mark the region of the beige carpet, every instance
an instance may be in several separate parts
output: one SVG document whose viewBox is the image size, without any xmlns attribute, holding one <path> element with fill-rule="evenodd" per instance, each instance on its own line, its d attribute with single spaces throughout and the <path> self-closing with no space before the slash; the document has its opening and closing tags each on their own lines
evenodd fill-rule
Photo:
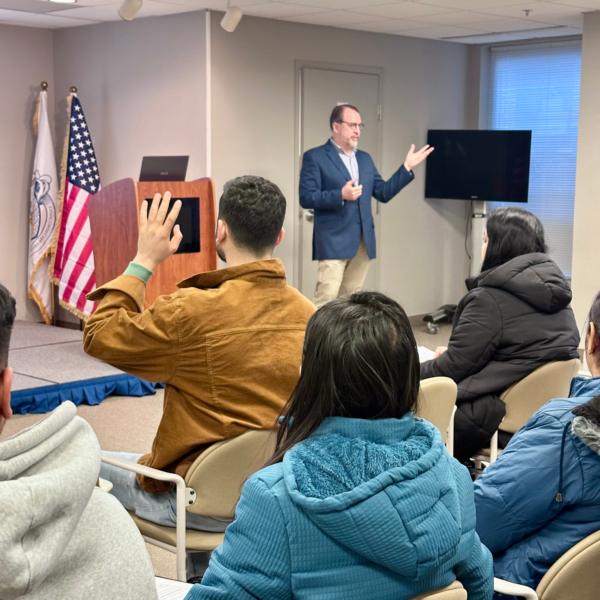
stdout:
<svg viewBox="0 0 600 600">
<path fill-rule="evenodd" d="M 109 397 L 99 405 L 91 407 L 83 405 L 78 408 L 78 414 L 90 423 L 97 435 L 103 450 L 119 450 L 138 453 L 144 453 L 149 451 L 162 414 L 164 391 L 160 389 L 155 395 L 140 398 L 128 397 Z M 447 324 L 441 325 L 436 335 L 430 335 L 421 315 L 410 318 L 418 345 L 422 345 L 434 350 L 439 346 L 447 344 L 450 334 L 451 326 Z M 176 578 L 175 555 L 153 546 L 146 544 L 157 576 Z M 46 415 L 15 415 L 7 424 L 2 437 L 8 437 L 34 424 Z"/>
</svg>

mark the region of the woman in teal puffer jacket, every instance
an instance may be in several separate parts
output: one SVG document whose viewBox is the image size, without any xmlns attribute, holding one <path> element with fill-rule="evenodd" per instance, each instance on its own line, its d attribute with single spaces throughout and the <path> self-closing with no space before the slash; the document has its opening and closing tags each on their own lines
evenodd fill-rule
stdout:
<svg viewBox="0 0 600 600">
<path fill-rule="evenodd" d="M 414 417 L 419 387 L 419 363 L 416 345 L 407 316 L 398 304 L 380 293 L 362 292 L 331 302 L 315 313 L 307 325 L 301 376 L 282 416 L 276 451 L 269 465 L 246 481 L 233 523 L 228 527 L 223 545 L 215 551 L 201 585 L 194 586 L 185 600 L 222 599 L 401 600 L 447 585 L 457 579 L 466 587 L 470 600 L 490 600 L 493 592 L 492 558 L 475 533 L 475 512 L 472 483 L 467 469 L 448 455 L 438 430 L 426 421 Z"/>
</svg>

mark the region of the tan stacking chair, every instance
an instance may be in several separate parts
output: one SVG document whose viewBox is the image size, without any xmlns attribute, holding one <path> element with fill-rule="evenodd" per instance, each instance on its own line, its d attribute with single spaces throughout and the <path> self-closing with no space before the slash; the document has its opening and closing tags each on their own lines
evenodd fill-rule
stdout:
<svg viewBox="0 0 600 600">
<path fill-rule="evenodd" d="M 175 482 L 177 495 L 176 528 L 160 526 L 130 514 L 147 542 L 177 554 L 177 578 L 181 581 L 186 581 L 185 564 L 186 552 L 203 551 L 212 551 L 222 543 L 225 534 L 186 530 L 186 511 L 219 519 L 233 519 L 236 505 L 239 499 L 245 480 L 264 465 L 273 454 L 276 440 L 276 431 L 265 431 L 251 430 L 237 437 L 214 444 L 198 457 L 189 470 L 184 479 L 178 475 L 150 468 L 103 453 L 101 461 L 162 481 Z"/>
<path fill-rule="evenodd" d="M 568 397 L 571 381 L 578 373 L 581 367 L 580 359 L 572 359 L 568 361 L 559 361 L 551 362 L 537 369 L 522 380 L 509 387 L 500 397 L 506 403 L 506 416 L 499 427 L 499 431 L 507 432 L 513 434 L 523 427 L 535 412 L 552 399 Z M 475 457 L 476 461 L 487 460 L 491 463 L 495 462 L 498 456 L 498 430 L 491 439 L 489 449 L 484 450 L 481 454 Z"/>
<path fill-rule="evenodd" d="M 103 453 L 101 461 L 162 481 L 175 482 L 177 495 L 177 519 L 175 528 L 157 525 L 130 513 L 147 542 L 177 554 L 177 578 L 185 582 L 185 552 L 202 551 L 212 551 L 222 543 L 225 534 L 186 530 L 186 511 L 219 519 L 233 519 L 236 505 L 239 499 L 245 480 L 264 465 L 274 452 L 276 436 L 276 431 L 256 431 L 252 430 L 234 438 L 213 444 L 193 463 L 184 479 L 178 475 L 150 468 Z M 453 437 L 453 420 L 457 390 L 456 384 L 449 378 L 438 377 L 423 381 L 419 393 L 420 408 L 418 416 L 427 419 L 440 429 L 445 443 L 450 444 Z M 445 595 L 438 600 L 446 600 Z"/>
<path fill-rule="evenodd" d="M 429 421 L 439 429 L 442 435 L 443 442 L 445 443 L 450 455 L 453 456 L 454 436 L 454 414 L 456 410 L 457 388 L 456 384 L 452 379 L 445 377 L 435 377 L 421 381 L 418 402 L 418 407 L 417 416 Z"/>
<path fill-rule="evenodd" d="M 410 599 L 411 600 L 467 600 L 467 592 L 459 581 L 455 581 L 450 585 L 418 596 Z"/>
<path fill-rule="evenodd" d="M 600 570 L 598 566 L 600 562 L 600 531 L 592 534 L 577 544 L 563 555 L 546 573 L 535 590 L 526 586 L 519 585 L 499 579 L 494 578 L 494 590 L 499 593 L 516 596 L 528 600 L 598 600 L 600 596 Z"/>
</svg>

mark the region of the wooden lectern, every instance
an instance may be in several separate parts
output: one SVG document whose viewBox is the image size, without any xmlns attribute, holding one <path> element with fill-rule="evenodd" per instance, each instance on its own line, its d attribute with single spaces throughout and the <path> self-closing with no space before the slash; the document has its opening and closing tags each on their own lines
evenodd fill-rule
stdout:
<svg viewBox="0 0 600 600">
<path fill-rule="evenodd" d="M 182 210 L 178 218 L 184 238 L 178 252 L 157 267 L 147 286 L 145 301 L 145 309 L 161 295 L 175 293 L 178 282 L 197 273 L 217 269 L 217 259 L 215 243 L 215 202 L 214 183 L 209 177 L 191 182 L 137 182 L 132 179 L 125 179 L 114 183 L 102 189 L 90 199 L 88 207 L 95 264 L 96 284 L 99 287 L 122 274 L 137 252 L 139 214 L 143 200 L 152 200 L 156 193 L 171 192 L 172 200 L 181 199 L 183 203 Z"/>
</svg>

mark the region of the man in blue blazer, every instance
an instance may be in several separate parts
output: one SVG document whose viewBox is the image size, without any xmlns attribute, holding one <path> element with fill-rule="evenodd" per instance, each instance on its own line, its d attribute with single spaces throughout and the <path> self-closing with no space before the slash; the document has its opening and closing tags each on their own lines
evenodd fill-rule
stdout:
<svg viewBox="0 0 600 600">
<path fill-rule="evenodd" d="M 331 138 L 325 145 L 309 150 L 304 154 L 299 187 L 300 204 L 304 209 L 314 209 L 313 260 L 319 260 L 319 271 L 314 303 L 319 307 L 336 297 L 348 295 L 362 288 L 371 261 L 376 255 L 374 224 L 371 209 L 371 196 L 375 197 L 378 201 L 387 203 L 414 178 L 412 169 L 426 158 L 434 149 L 427 146 L 416 152 L 413 144 L 402 166 L 387 182 L 380 176 L 369 154 L 356 149 L 363 125 L 358 109 L 348 104 L 335 106 L 330 116 Z"/>
</svg>

